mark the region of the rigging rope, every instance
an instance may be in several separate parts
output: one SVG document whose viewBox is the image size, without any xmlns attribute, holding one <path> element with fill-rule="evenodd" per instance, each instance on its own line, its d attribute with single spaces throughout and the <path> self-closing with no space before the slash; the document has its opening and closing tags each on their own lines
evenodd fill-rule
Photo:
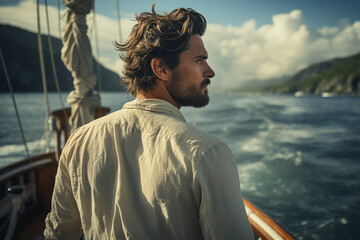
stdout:
<svg viewBox="0 0 360 240">
<path fill-rule="evenodd" d="M 94 31 L 95 43 L 97 63 L 97 74 L 99 90 L 99 96 L 102 90 L 102 82 L 101 75 L 100 62 L 99 64 L 100 58 L 99 46 L 98 39 L 98 34 L 97 29 L 96 20 L 95 7 L 93 10 L 93 25 Z"/>
<path fill-rule="evenodd" d="M 54 79 L 57 91 L 60 101 L 64 115 L 67 121 L 67 117 L 66 115 L 64 102 L 62 98 L 61 93 L 60 87 L 58 79 L 57 74 L 55 63 L 53 50 L 50 31 L 50 26 L 48 14 L 48 7 L 47 0 L 45 0 L 46 17 L 47 21 L 48 38 L 49 50 L 51 61 L 52 68 L 53 72 Z"/>
<path fill-rule="evenodd" d="M 49 127 L 50 109 L 49 99 L 48 95 L 46 79 L 45 67 L 44 63 L 43 48 L 41 36 L 40 15 L 40 7 L 39 0 L 37 0 L 37 17 L 38 37 L 38 46 L 40 62 L 41 74 L 42 78 L 42 82 L 46 107 L 46 116 L 44 126 L 45 131 L 43 135 L 42 140 L 46 141 L 50 137 L 51 131 Z M 42 153 L 44 150 L 43 148 Z M 45 144 L 44 147 L 46 147 Z"/>
<path fill-rule="evenodd" d="M 119 37 L 119 42 L 121 45 L 122 41 L 122 33 L 121 24 L 120 11 L 120 7 L 119 0 L 114 0 L 116 1 L 117 13 L 117 20 Z M 130 96 L 128 92 L 127 91 L 126 97 L 127 95 L 127 102 L 130 101 Z"/>
<path fill-rule="evenodd" d="M 14 93 L 12 87 L 9 76 L 7 70 L 4 58 L 2 53 L 1 46 L 0 48 L 0 56 L 2 64 L 7 82 L 12 98 L 13 104 L 15 109 L 16 115 L 20 130 L 23 142 L 25 147 L 26 153 L 28 158 L 30 158 L 30 154 L 29 149 L 28 149 L 26 140 L 22 125 L 16 102 L 15 99 Z"/>
<path fill-rule="evenodd" d="M 61 23 L 60 19 L 61 21 L 60 8 L 60 0 L 57 0 L 58 8 L 58 25 L 59 37 L 61 40 L 61 34 L 62 36 L 61 31 Z"/>
<path fill-rule="evenodd" d="M 122 33 L 121 28 L 120 13 L 119 0 L 114 0 L 116 1 L 117 13 L 118 26 L 119 40 L 120 45 L 122 42 Z"/>
<path fill-rule="evenodd" d="M 46 121 L 50 115 L 50 108 L 48 94 L 46 82 L 46 78 L 44 62 L 43 54 L 42 41 L 41 36 L 40 17 L 40 11 L 39 0 L 37 0 L 37 17 L 38 37 L 38 45 L 39 51 L 40 63 L 42 79 L 44 94 L 46 106 Z M 48 129 L 48 124 L 45 124 L 45 128 Z"/>
<path fill-rule="evenodd" d="M 45 0 L 45 7 L 46 19 L 48 35 L 48 44 L 51 62 L 55 84 L 57 91 L 57 92 L 61 105 L 65 120 L 68 122 L 68 118 L 66 112 L 64 103 L 63 99 L 61 95 L 61 91 L 57 75 L 56 67 L 55 63 L 53 50 L 51 38 L 50 25 L 47 0 Z M 46 152 L 46 148 L 49 141 L 48 141 L 51 135 L 51 130 L 53 129 L 47 128 L 43 136 L 42 140 L 44 140 L 43 143 L 42 152 Z M 53 119 L 51 118 L 49 113 L 48 118 L 48 124 L 52 123 Z M 59 29 L 60 27 L 60 20 L 59 22 Z"/>
</svg>

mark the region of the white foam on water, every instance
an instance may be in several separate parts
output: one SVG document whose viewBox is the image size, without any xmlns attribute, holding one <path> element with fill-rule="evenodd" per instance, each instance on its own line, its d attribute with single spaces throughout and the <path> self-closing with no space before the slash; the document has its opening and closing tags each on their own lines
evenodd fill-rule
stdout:
<svg viewBox="0 0 360 240">
<path fill-rule="evenodd" d="M 302 153 L 299 151 L 297 151 L 296 154 L 294 161 L 294 165 L 296 166 L 300 166 L 302 163 Z"/>
<path fill-rule="evenodd" d="M 267 160 L 271 161 L 279 159 L 284 160 L 289 160 L 293 158 L 295 154 L 291 152 L 278 152 L 268 157 Z"/>
<path fill-rule="evenodd" d="M 319 126 L 313 127 L 309 126 L 305 126 L 297 129 L 291 128 L 276 129 L 276 136 L 281 137 L 276 141 L 283 142 L 294 143 L 308 139 L 317 139 L 322 135 L 333 135 L 346 134 L 350 132 L 345 128 L 333 127 L 323 127 Z M 326 141 L 330 142 L 333 141 L 338 141 L 338 139 L 334 138 L 330 138 Z"/>
<path fill-rule="evenodd" d="M 318 228 L 323 228 L 330 224 L 334 223 L 336 221 L 333 219 L 329 219 L 331 220 L 327 220 L 322 223 L 321 224 L 316 227 Z"/>
<path fill-rule="evenodd" d="M 340 221 L 340 223 L 345 225 L 349 223 L 348 222 L 346 218 L 342 218 L 338 221 Z"/>
<path fill-rule="evenodd" d="M 298 105 L 290 105 L 292 106 L 287 106 L 284 111 L 280 112 L 284 115 L 297 115 L 302 114 L 308 111 L 303 107 Z"/>
<path fill-rule="evenodd" d="M 303 161 L 302 157 L 302 153 L 301 151 L 291 152 L 286 152 L 286 150 L 283 152 L 278 152 L 268 157 L 266 160 L 272 161 L 280 159 L 281 160 L 289 161 L 289 160 L 293 161 L 293 162 L 295 166 L 299 166 L 301 165 Z"/>
<path fill-rule="evenodd" d="M 24 144 L 20 143 L 22 144 L 16 144 L 6 145 L 0 146 L 0 158 L 12 158 L 14 154 L 15 155 L 20 155 L 18 154 L 24 153 L 24 156 L 26 156 L 26 152 Z M 27 141 L 27 146 L 30 152 L 30 155 L 33 155 L 34 152 L 39 152 L 41 147 L 45 145 L 46 145 L 46 149 L 49 150 L 53 149 L 55 145 L 55 140 L 52 136 L 50 138 L 46 140 L 40 139 L 28 142 Z"/>
<path fill-rule="evenodd" d="M 308 225 L 309 222 L 307 221 L 302 221 L 301 224 L 303 226 Z"/>
<path fill-rule="evenodd" d="M 0 146 L 0 157 L 5 156 L 15 154 L 13 153 L 25 152 L 25 148 L 23 144 L 15 144 L 11 145 L 8 145 Z"/>
<path fill-rule="evenodd" d="M 254 181 L 254 178 L 259 177 L 260 177 L 259 173 L 262 173 L 270 171 L 266 168 L 266 165 L 262 162 L 258 161 L 258 162 L 247 163 L 242 165 L 238 164 L 237 166 L 242 190 L 254 193 L 256 195 L 260 196 L 264 196 L 264 194 L 259 191 L 257 191 L 259 187 L 261 187 L 265 184 L 261 181 Z"/>
<path fill-rule="evenodd" d="M 262 142 L 257 138 L 253 138 L 251 139 L 247 142 L 241 146 L 241 148 L 243 151 L 252 152 L 258 152 L 263 150 L 262 146 Z"/>
<path fill-rule="evenodd" d="M 267 134 L 269 133 L 267 132 L 275 128 L 275 126 L 271 119 L 270 119 L 267 117 L 262 118 L 264 119 L 265 123 L 261 124 L 259 127 L 259 129 L 264 131 L 266 132 L 261 132 L 262 135 Z"/>
<path fill-rule="evenodd" d="M 226 125 L 222 127 L 223 132 L 227 134 L 231 134 L 233 131 L 233 125 L 228 125 L 230 124 Z"/>
<path fill-rule="evenodd" d="M 300 138 L 301 139 L 306 139 L 313 138 L 316 134 L 313 129 L 303 129 L 305 128 L 293 129 L 288 128 L 286 129 L 277 129 L 277 136 L 281 137 L 281 139 L 278 139 L 279 142 L 294 143 L 298 142 Z"/>
</svg>

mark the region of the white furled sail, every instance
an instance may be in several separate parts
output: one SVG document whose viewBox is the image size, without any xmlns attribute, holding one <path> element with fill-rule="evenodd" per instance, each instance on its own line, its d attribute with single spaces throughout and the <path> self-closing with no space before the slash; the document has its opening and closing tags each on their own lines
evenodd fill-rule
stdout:
<svg viewBox="0 0 360 240">
<path fill-rule="evenodd" d="M 71 73 L 73 78 L 74 90 L 69 93 L 67 101 L 71 106 L 71 116 L 69 119 L 69 123 L 71 127 L 71 132 L 94 119 L 94 111 L 96 107 L 100 107 L 100 96 L 93 89 L 96 83 L 96 77 L 93 70 L 93 64 L 90 41 L 87 35 L 87 31 L 86 16 L 94 6 L 94 0 L 64 0 L 63 2 L 67 9 L 67 20 L 63 37 L 63 47 L 61 51 L 61 57 L 64 64 Z"/>
</svg>

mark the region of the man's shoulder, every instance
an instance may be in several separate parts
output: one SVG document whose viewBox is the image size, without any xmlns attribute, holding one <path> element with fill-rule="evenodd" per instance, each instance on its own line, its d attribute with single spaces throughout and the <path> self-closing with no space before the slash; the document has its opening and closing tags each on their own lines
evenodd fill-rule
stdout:
<svg viewBox="0 0 360 240">
<path fill-rule="evenodd" d="M 70 142 L 76 141 L 76 139 L 82 138 L 88 134 L 96 135 L 96 132 L 103 132 L 104 128 L 109 128 L 109 126 L 114 125 L 120 124 L 121 119 L 119 118 L 120 114 L 120 110 L 110 114 L 94 120 L 84 125 L 83 125 L 74 131 L 71 135 L 69 139 Z M 93 138 L 87 138 L 91 140 L 95 138 L 95 136 L 91 137 Z"/>
<path fill-rule="evenodd" d="M 175 133 L 173 136 L 179 139 L 179 141 L 185 145 L 195 148 L 205 153 L 207 150 L 215 145 L 224 143 L 221 140 L 214 136 L 194 126 L 184 122 L 178 121 L 174 124 L 174 128 Z"/>
</svg>

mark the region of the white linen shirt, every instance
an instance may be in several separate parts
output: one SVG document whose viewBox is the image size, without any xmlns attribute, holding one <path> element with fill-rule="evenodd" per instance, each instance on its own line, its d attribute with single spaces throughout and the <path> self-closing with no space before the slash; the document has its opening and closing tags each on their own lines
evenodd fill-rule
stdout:
<svg viewBox="0 0 360 240">
<path fill-rule="evenodd" d="M 137 99 L 124 105 L 123 109 L 85 125 L 72 134 L 61 154 L 52 201 L 52 208 L 46 219 L 46 227 L 44 234 L 47 239 L 79 239 L 83 233 L 86 239 L 187 239 L 253 239 L 253 234 L 244 208 L 237 169 L 231 152 L 227 145 L 216 138 L 187 124 L 179 109 L 165 101 L 152 99 L 142 100 Z"/>
</svg>

